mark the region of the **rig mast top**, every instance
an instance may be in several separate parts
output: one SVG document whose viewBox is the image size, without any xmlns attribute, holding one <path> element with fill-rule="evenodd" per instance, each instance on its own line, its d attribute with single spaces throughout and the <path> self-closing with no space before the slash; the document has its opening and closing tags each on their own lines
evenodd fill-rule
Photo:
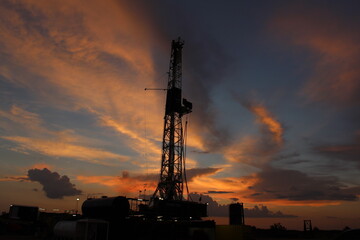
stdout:
<svg viewBox="0 0 360 240">
<path fill-rule="evenodd" d="M 182 98 L 182 50 L 184 43 L 179 37 L 177 40 L 173 40 L 171 46 L 171 53 L 167 91 L 164 122 L 164 126 L 162 148 L 162 156 L 160 178 L 158 185 L 154 193 L 153 197 L 157 196 L 163 199 L 170 200 L 183 200 L 184 174 L 185 174 L 184 161 L 184 145 L 182 121 L 182 116 L 191 112 L 193 104 Z"/>
</svg>

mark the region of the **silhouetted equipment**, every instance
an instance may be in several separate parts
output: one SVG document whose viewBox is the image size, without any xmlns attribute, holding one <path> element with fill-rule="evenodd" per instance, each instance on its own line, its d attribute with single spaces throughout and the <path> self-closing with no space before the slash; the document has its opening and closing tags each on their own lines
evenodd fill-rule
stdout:
<svg viewBox="0 0 360 240">
<path fill-rule="evenodd" d="M 138 198 L 127 198 L 129 202 L 130 206 L 130 216 L 131 214 L 135 214 L 137 213 L 143 209 L 145 205 L 147 208 L 149 200 Z"/>
<path fill-rule="evenodd" d="M 157 197 L 154 201 L 154 205 L 152 209 L 152 213 L 158 216 L 161 216 L 167 219 L 175 218 L 184 219 L 200 220 L 203 217 L 207 216 L 207 204 L 202 204 L 195 202 L 188 201 L 172 200 L 173 201 L 167 200 L 162 200 Z M 151 210 L 150 213 L 151 215 Z"/>
<path fill-rule="evenodd" d="M 305 232 L 312 231 L 312 225 L 311 220 L 304 220 L 304 230 Z"/>
<path fill-rule="evenodd" d="M 346 229 L 335 238 L 333 239 L 336 240 L 359 240 L 360 238 L 360 229 Z"/>
<path fill-rule="evenodd" d="M 106 197 L 95 199 L 89 199 L 84 202 L 82 206 L 82 212 L 85 217 L 90 218 L 94 218 L 108 220 L 116 220 L 123 219 L 129 215 L 130 206 L 127 198 L 122 196 L 116 197 Z"/>
<path fill-rule="evenodd" d="M 184 185 L 183 170 L 184 142 L 183 136 L 182 117 L 183 115 L 191 112 L 192 107 L 190 102 L 186 101 L 186 106 L 182 106 L 182 50 L 184 42 L 180 38 L 172 41 L 168 83 L 167 90 L 165 111 L 163 137 L 160 179 L 157 187 L 154 193 L 154 197 L 158 194 L 161 199 L 168 200 L 183 200 L 183 187 Z"/>
<path fill-rule="evenodd" d="M 9 211 L 9 217 L 10 219 L 14 219 L 30 221 L 36 221 L 38 217 L 39 209 L 38 207 L 28 206 L 15 205 L 11 205 Z"/>
<path fill-rule="evenodd" d="M 59 239 L 64 240 L 70 239 L 83 240 L 107 240 L 109 233 L 109 223 L 106 221 L 95 219 L 81 219 L 76 221 L 60 221 L 55 225 L 54 230 L 54 238 L 55 240 Z"/>
<path fill-rule="evenodd" d="M 21 235 L 34 235 L 37 229 L 39 218 L 39 208 L 34 206 L 14 205 L 10 205 L 8 217 L 4 217 L 5 215 L 1 216 L 0 221 L 0 239 L 6 239 L 8 238 L 2 234 L 9 234 L 18 236 Z M 15 239 L 14 237 L 10 239 Z"/>
<path fill-rule="evenodd" d="M 185 201 L 183 195 L 184 183 L 187 187 L 185 168 L 184 143 L 184 133 L 182 123 L 183 116 L 192 112 L 192 103 L 182 98 L 182 50 L 184 43 L 179 37 L 177 40 L 173 40 L 171 46 L 171 52 L 166 100 L 164 122 L 161 162 L 160 179 L 151 201 L 153 205 L 150 212 L 169 217 L 195 218 L 198 219 L 207 216 L 207 205 L 195 202 Z"/>
<path fill-rule="evenodd" d="M 229 224 L 232 225 L 243 225 L 245 224 L 244 217 L 244 212 L 243 203 L 234 203 L 229 205 Z"/>
</svg>

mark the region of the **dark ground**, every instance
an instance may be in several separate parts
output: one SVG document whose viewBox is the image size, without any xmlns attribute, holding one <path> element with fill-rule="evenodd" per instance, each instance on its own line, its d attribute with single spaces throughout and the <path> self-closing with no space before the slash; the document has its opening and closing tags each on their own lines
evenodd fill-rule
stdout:
<svg viewBox="0 0 360 240">
<path fill-rule="evenodd" d="M 215 239 L 210 240 L 274 240 L 276 239 L 283 240 L 349 240 L 360 239 L 360 230 L 352 230 L 355 235 L 351 237 L 336 238 L 343 233 L 340 231 L 325 231 L 317 230 L 309 232 L 290 230 L 259 229 L 249 226 L 243 226 L 217 225 L 214 231 L 215 235 Z M 77 219 L 69 215 L 53 214 L 44 214 L 37 223 L 9 219 L 4 216 L 0 217 L 0 240 L 50 240 L 54 239 L 53 236 L 52 231 L 56 223 L 61 220 L 75 220 Z M 179 236 L 172 236 L 175 238 L 171 238 L 171 233 L 166 239 L 180 239 Z M 210 239 L 208 238 L 196 238 L 191 239 Z M 123 238 L 127 240 L 131 238 Z"/>
</svg>

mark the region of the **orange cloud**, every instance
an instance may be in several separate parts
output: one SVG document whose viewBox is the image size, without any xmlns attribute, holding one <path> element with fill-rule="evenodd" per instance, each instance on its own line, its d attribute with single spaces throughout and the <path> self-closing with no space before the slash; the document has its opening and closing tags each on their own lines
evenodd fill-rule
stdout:
<svg viewBox="0 0 360 240">
<path fill-rule="evenodd" d="M 94 183 L 111 187 L 117 186 L 120 184 L 119 177 L 109 176 L 77 176 L 77 180 L 87 184 L 91 184 Z"/>
<path fill-rule="evenodd" d="M 48 130 L 42 127 L 43 121 L 39 115 L 35 113 L 30 112 L 23 108 L 16 105 L 12 105 L 8 111 L 0 110 L 0 117 L 3 119 L 0 122 L 0 126 L 6 129 L 13 132 L 21 130 L 21 132 L 40 134 L 48 134 L 49 132 Z"/>
<path fill-rule="evenodd" d="M 136 177 L 131 177 L 127 174 L 122 173 L 124 175 L 120 177 L 106 176 L 77 176 L 77 180 L 87 184 L 98 184 L 110 187 L 115 191 L 121 194 L 131 194 L 137 197 L 139 190 L 144 191 L 142 190 L 147 189 L 147 194 L 152 194 L 156 187 L 156 182 L 152 180 L 148 179 L 144 179 Z"/>
<path fill-rule="evenodd" d="M 42 169 L 46 168 L 50 170 L 52 169 L 52 166 L 48 164 L 44 163 L 38 163 L 36 164 L 35 164 L 28 168 L 27 170 L 30 169 L 36 169 L 34 168 L 38 169 Z"/>
<path fill-rule="evenodd" d="M 246 103 L 242 102 L 242 105 L 252 112 L 256 117 L 256 122 L 260 127 L 260 136 L 246 136 L 240 139 L 232 145 L 227 146 L 224 150 L 224 154 L 225 158 L 232 162 L 240 162 L 248 164 L 254 166 L 259 167 L 263 166 L 270 161 L 273 156 L 280 150 L 284 143 L 283 134 L 284 136 L 284 129 L 281 123 L 261 104 L 254 104 L 247 102 Z"/>
<path fill-rule="evenodd" d="M 107 0 L 105 5 L 103 1 L 91 0 L 86 5 L 70 0 L 55 2 L 41 1 L 18 3 L 17 8 L 10 6 L 0 6 L 0 14 L 8 21 L 0 23 L 1 37 L 0 42 L 4 47 L 4 52 L 12 57 L 1 67 L 1 71 L 7 81 L 33 92 L 44 105 L 67 111 L 84 111 L 96 117 L 100 126 L 113 129 L 121 138 L 121 142 L 139 154 L 133 157 L 131 163 L 153 172 L 158 171 L 161 155 L 161 145 L 164 109 L 164 93 L 144 91 L 144 87 L 158 87 L 158 75 L 155 71 L 153 45 L 159 43 L 159 39 L 153 40 L 153 27 L 139 15 L 128 9 L 128 3 L 124 1 Z M 20 133 L 9 134 L 6 139 L 19 145 L 12 150 L 24 152 L 34 151 L 51 156 L 70 157 L 94 163 L 111 165 L 128 158 L 102 149 L 92 148 L 91 139 L 82 138 L 69 130 L 62 134 L 42 127 L 42 134 L 36 135 L 34 130 L 25 136 Z M 205 150 L 204 138 L 208 140 L 198 132 L 188 137 L 188 145 L 201 150 Z M 205 135 L 214 135 L 212 124 L 204 128 Z M 160 48 L 168 60 L 169 54 L 169 43 L 166 41 L 166 48 Z M 189 166 L 196 167 L 197 163 L 194 159 L 188 159 Z M 22 13 L 30 9 L 33 17 L 30 19 Z M 164 71 L 168 70 L 167 59 Z"/>
<path fill-rule="evenodd" d="M 236 192 L 237 195 L 240 192 L 246 191 L 248 186 L 249 186 L 253 183 L 251 183 L 252 179 L 246 181 L 242 179 L 238 178 L 221 178 L 221 179 L 204 176 L 204 177 L 195 178 L 191 184 L 191 191 L 199 192 L 208 191 L 215 191 Z M 229 195 L 233 195 L 235 194 L 231 194 Z"/>
<path fill-rule="evenodd" d="M 268 162 L 270 157 L 274 154 L 272 148 L 267 148 L 262 147 L 261 140 L 260 138 L 253 136 L 245 136 L 237 142 L 225 148 L 224 153 L 225 158 L 231 162 L 239 162 L 259 167 L 262 166 Z"/>
<path fill-rule="evenodd" d="M 260 174 L 254 174 L 244 177 L 237 178 L 233 177 L 221 178 L 215 178 L 207 174 L 195 177 L 189 182 L 190 192 L 194 192 L 211 195 L 213 199 L 223 204 L 228 204 L 232 198 L 236 198 L 248 204 L 269 203 L 274 205 L 305 206 L 322 206 L 337 205 L 341 204 L 341 200 L 333 199 L 301 199 L 295 200 L 291 198 L 291 193 L 289 196 L 290 198 L 276 198 L 270 188 L 268 192 L 262 190 L 263 196 L 258 195 L 258 186 L 265 186 L 263 182 L 266 179 Z M 77 176 L 77 180 L 85 184 L 98 184 L 109 187 L 120 194 L 135 196 L 139 195 L 139 190 L 144 191 L 146 188 L 146 194 L 151 195 L 155 189 L 157 184 L 156 174 L 152 174 L 147 177 L 144 175 L 131 175 L 126 171 L 120 176 Z M 328 182 L 314 178 L 314 179 L 305 178 L 301 177 L 301 180 L 317 182 L 321 184 L 328 184 Z M 335 194 L 344 194 L 343 190 L 336 191 L 338 190 L 333 189 Z M 313 189 L 318 186 L 308 186 L 309 189 Z M 284 194 L 289 193 L 285 187 Z M 276 186 L 275 185 L 273 191 L 277 191 Z M 327 194 L 327 196 L 332 198 L 331 194 Z M 287 170 L 283 171 L 287 174 Z"/>
<path fill-rule="evenodd" d="M 31 151 L 35 151 L 49 156 L 73 158 L 98 164 L 109 165 L 116 165 L 117 162 L 127 161 L 129 157 L 121 155 L 104 150 L 96 148 L 84 146 L 86 144 L 90 144 L 93 140 L 77 135 L 72 130 L 54 131 L 43 126 L 43 121 L 39 115 L 28 111 L 13 104 L 9 111 L 0 110 L 0 116 L 10 121 L 6 123 L 0 121 L 0 126 L 7 127 L 8 133 L 9 135 L 13 132 L 13 136 L 1 136 L 0 138 L 16 143 L 18 145 L 9 149 L 11 150 L 27 154 Z M 18 133 L 30 136 L 17 136 Z"/>
<path fill-rule="evenodd" d="M 276 120 L 272 115 L 264 106 L 260 105 L 251 105 L 250 107 L 249 105 L 249 110 L 255 114 L 259 123 L 264 125 L 269 132 L 271 133 L 273 141 L 279 144 L 279 145 L 283 143 L 283 135 L 284 131 L 282 126 L 279 121 Z"/>
<path fill-rule="evenodd" d="M 16 181 L 16 182 L 20 181 L 21 182 L 25 181 L 29 181 L 29 180 L 27 176 L 12 176 L 8 177 L 4 177 L 0 178 L 0 182 Z"/>
<path fill-rule="evenodd" d="M 28 123 L 39 126 L 42 122 L 38 114 L 37 114 L 27 111 L 26 110 L 15 105 L 12 105 L 10 112 L 11 113 L 13 117 L 12 119 L 21 123 L 26 124 Z"/>
<path fill-rule="evenodd" d="M 155 144 L 152 140 L 147 138 L 144 136 L 138 135 L 141 134 L 137 131 L 134 131 L 126 126 L 128 124 L 120 124 L 122 123 L 116 121 L 109 116 L 99 116 L 102 125 L 115 129 L 117 132 L 130 138 L 129 142 L 130 147 L 140 153 L 148 153 L 148 158 L 146 158 L 152 162 L 159 162 L 159 159 L 161 155 L 161 151 L 160 146 L 159 144 Z"/>
<path fill-rule="evenodd" d="M 79 160 L 86 161 L 92 163 L 111 166 L 116 165 L 115 158 L 119 162 L 128 160 L 128 157 L 123 156 L 110 152 L 100 149 L 86 147 L 56 140 L 44 139 L 36 139 L 24 137 L 16 136 L 11 136 L 9 137 L 0 137 L 2 138 L 17 143 L 22 151 L 26 150 L 35 151 L 49 156 L 74 158 Z M 111 161 L 104 161 L 108 159 L 111 159 Z"/>
<path fill-rule="evenodd" d="M 131 174 L 127 171 L 123 171 L 121 176 L 78 176 L 77 180 L 87 184 L 98 184 L 110 187 L 111 188 L 118 192 L 125 193 L 130 193 L 136 195 L 139 190 L 147 189 L 147 195 L 151 194 L 155 191 L 159 178 L 159 172 L 154 172 L 146 174 L 142 173 L 137 173 Z M 213 180 L 207 176 L 213 175 L 221 169 L 215 168 L 192 168 L 187 171 L 187 178 L 190 191 L 197 191 L 197 185 L 196 181 L 200 179 L 205 179 L 202 184 L 206 184 L 206 179 L 211 181 Z"/>
<path fill-rule="evenodd" d="M 357 27 L 354 23 L 344 22 L 342 18 L 327 10 L 321 9 L 310 10 L 299 6 L 281 12 L 278 12 L 271 22 L 271 31 L 275 34 L 284 38 L 292 44 L 310 49 L 315 56 L 314 69 L 314 73 L 305 85 L 302 91 L 311 101 L 317 101 L 328 102 L 337 105 L 353 105 L 359 102 L 360 83 L 358 80 L 360 77 L 360 71 L 358 67 L 360 63 L 360 49 L 359 45 L 360 35 L 358 31 L 354 31 Z"/>
<path fill-rule="evenodd" d="M 25 16 L 11 8 L 0 7 L 0 13 L 12 20 L 1 26 L 3 37 L 1 41 L 13 58 L 17 65 L 32 73 L 32 76 L 24 76 L 9 63 L 3 66 L 8 81 L 34 91 L 45 103 L 56 104 L 57 108 L 74 111 L 84 109 L 98 117 L 100 125 L 110 127 L 123 136 L 127 145 L 140 154 L 144 154 L 145 147 L 150 161 L 158 161 L 161 147 L 157 145 L 161 140 L 163 120 L 163 95 L 145 92 L 144 88 L 156 85 L 152 56 L 152 47 L 147 39 L 151 38 L 151 27 L 137 15 L 133 15 L 132 11 L 128 11 L 126 3 L 119 1 L 108 0 L 106 4 L 100 1 L 90 1 L 86 6 L 73 1 L 66 1 L 61 3 L 42 1 L 21 3 L 18 7 L 26 9 L 31 8 L 34 15 L 44 16 L 46 21 L 35 18 L 36 23 L 28 22 Z M 34 24 L 39 25 L 44 31 L 34 28 L 26 27 Z M 80 21 L 76 19 L 78 15 L 83 16 Z M 23 30 L 14 33 L 14 28 Z M 146 140 L 144 135 L 146 126 Z M 49 34 L 43 35 L 43 31 Z"/>
</svg>

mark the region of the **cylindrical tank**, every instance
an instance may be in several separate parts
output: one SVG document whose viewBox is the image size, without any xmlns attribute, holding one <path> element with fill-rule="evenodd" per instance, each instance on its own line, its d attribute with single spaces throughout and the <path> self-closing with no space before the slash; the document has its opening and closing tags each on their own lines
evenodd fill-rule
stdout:
<svg viewBox="0 0 360 240">
<path fill-rule="evenodd" d="M 243 203 L 234 203 L 229 205 L 229 219 L 230 225 L 244 225 L 244 214 Z"/>
<path fill-rule="evenodd" d="M 128 216 L 130 208 L 129 202 L 126 197 L 119 196 L 117 197 L 110 197 L 94 199 L 89 199 L 85 201 L 82 205 L 82 212 L 84 216 L 88 218 L 92 218 L 108 220 L 119 220 Z"/>
<path fill-rule="evenodd" d="M 69 240 L 76 239 L 77 226 L 77 222 L 75 221 L 58 221 L 54 227 L 54 235 L 55 239 L 64 239 Z"/>
</svg>

